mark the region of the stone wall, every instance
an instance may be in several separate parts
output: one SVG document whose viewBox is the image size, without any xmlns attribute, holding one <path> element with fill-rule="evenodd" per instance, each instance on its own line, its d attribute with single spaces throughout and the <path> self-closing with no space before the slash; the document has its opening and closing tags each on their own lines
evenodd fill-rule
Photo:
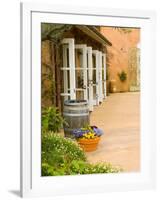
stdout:
<svg viewBox="0 0 160 200">
<path fill-rule="evenodd" d="M 54 77 L 53 62 L 53 58 L 51 53 L 53 50 L 53 48 L 51 52 L 52 45 L 52 43 L 48 40 L 46 40 L 41 43 L 42 47 L 41 45 L 41 98 L 42 107 L 45 107 L 53 105 L 55 100 L 54 99 Z"/>
</svg>

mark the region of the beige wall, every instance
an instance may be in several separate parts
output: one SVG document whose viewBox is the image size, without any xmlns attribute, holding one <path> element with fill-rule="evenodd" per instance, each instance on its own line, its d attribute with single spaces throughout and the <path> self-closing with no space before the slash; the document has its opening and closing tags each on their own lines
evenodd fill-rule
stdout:
<svg viewBox="0 0 160 200">
<path fill-rule="evenodd" d="M 119 29 L 117 29 L 113 27 L 101 27 L 101 32 L 112 44 L 112 46 L 107 46 L 108 53 L 109 73 L 109 80 L 116 80 L 116 88 L 117 92 L 124 91 L 129 91 L 130 87 L 130 75 L 131 71 L 129 68 L 129 53 L 132 48 L 137 47 L 138 44 L 140 40 L 140 30 L 138 29 L 131 29 L 131 32 L 125 33 Z M 121 82 L 117 74 L 121 72 L 123 69 L 127 74 L 127 79 L 125 82 Z"/>
</svg>

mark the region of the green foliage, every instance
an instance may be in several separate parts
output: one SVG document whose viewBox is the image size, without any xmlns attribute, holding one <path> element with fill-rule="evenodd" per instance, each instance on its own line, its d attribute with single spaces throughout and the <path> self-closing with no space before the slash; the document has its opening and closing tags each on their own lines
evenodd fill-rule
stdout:
<svg viewBox="0 0 160 200">
<path fill-rule="evenodd" d="M 48 131 L 59 132 L 62 127 L 64 123 L 66 123 L 64 119 L 62 117 L 60 113 L 56 107 L 52 106 L 53 107 L 48 107 L 43 109 L 42 112 L 42 131 L 44 132 Z"/>
<path fill-rule="evenodd" d="M 127 77 L 127 73 L 126 72 L 122 70 L 121 73 L 118 73 L 119 78 L 122 82 L 126 81 Z"/>
<path fill-rule="evenodd" d="M 56 42 L 62 37 L 64 32 L 70 30 L 72 27 L 72 25 L 60 24 L 44 23 L 42 23 L 41 26 L 41 36 L 42 40 L 50 39 L 50 38 Z"/>
<path fill-rule="evenodd" d="M 42 174 L 45 175 L 47 174 L 47 168 L 49 174 L 53 174 L 53 171 L 57 173 L 58 173 L 58 175 L 70 174 L 70 164 L 73 160 L 77 160 L 85 161 L 86 159 L 86 157 L 83 150 L 78 146 L 77 142 L 72 140 L 68 138 L 65 138 L 52 132 L 48 132 L 50 133 L 43 133 L 42 136 Z"/>
<path fill-rule="evenodd" d="M 65 138 L 59 135 L 54 134 L 53 132 L 49 132 L 49 133 L 42 134 L 42 176 L 56 176 L 67 175 L 86 174 L 107 173 L 114 173 L 122 171 L 118 168 L 113 168 L 110 164 L 102 163 L 95 164 L 91 164 L 86 161 L 86 157 L 84 152 L 77 143 L 77 142 L 72 140 L 68 138 Z"/>
<path fill-rule="evenodd" d="M 51 165 L 45 164 L 47 163 L 42 164 L 42 175 L 45 176 L 69 175 L 86 174 L 91 174 L 108 173 L 115 173 L 122 172 L 123 170 L 119 168 L 111 166 L 113 165 L 106 163 L 91 164 L 87 162 L 80 160 L 74 160 L 70 163 L 65 164 L 67 165 L 63 165 L 66 166 L 62 168 L 62 167 L 54 169 Z M 67 174 L 65 169 L 67 169 Z"/>
<path fill-rule="evenodd" d="M 71 164 L 72 173 L 79 174 L 90 174 L 107 173 L 114 173 L 121 172 L 122 170 L 122 169 L 114 167 L 111 164 L 107 163 L 103 163 L 91 164 L 87 162 L 81 161 L 73 161 Z"/>
<path fill-rule="evenodd" d="M 80 129 L 83 130 L 85 130 L 83 131 L 87 130 L 92 133 L 94 133 L 94 131 L 88 123 L 87 123 L 83 126 L 84 127 Z"/>
<path fill-rule="evenodd" d="M 42 167 L 41 165 L 42 169 L 42 175 L 45 176 L 53 176 L 54 172 L 54 171 L 53 167 L 46 163 L 42 163 Z"/>
</svg>

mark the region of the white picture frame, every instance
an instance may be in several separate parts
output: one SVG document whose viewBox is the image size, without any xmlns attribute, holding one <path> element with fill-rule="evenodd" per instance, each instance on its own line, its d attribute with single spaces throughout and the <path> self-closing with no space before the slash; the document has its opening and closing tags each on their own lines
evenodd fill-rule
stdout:
<svg viewBox="0 0 160 200">
<path fill-rule="evenodd" d="M 156 149 L 155 113 L 156 96 L 155 87 L 155 14 L 153 11 L 121 10 L 104 8 L 88 7 L 75 7 L 63 5 L 55 5 L 27 3 L 21 3 L 21 189 L 21 196 L 25 197 L 42 196 L 49 196 L 71 194 L 79 194 L 118 191 L 139 190 L 155 188 L 156 178 Z M 110 26 L 121 26 L 128 27 L 132 26 L 141 28 L 141 171 L 136 173 L 105 174 L 76 176 L 50 177 L 40 177 L 41 165 L 41 122 L 40 118 L 41 114 L 40 76 L 41 72 L 40 68 L 41 64 L 40 53 L 41 49 L 40 36 L 40 22 L 64 23 L 69 24 L 103 25 Z"/>
</svg>

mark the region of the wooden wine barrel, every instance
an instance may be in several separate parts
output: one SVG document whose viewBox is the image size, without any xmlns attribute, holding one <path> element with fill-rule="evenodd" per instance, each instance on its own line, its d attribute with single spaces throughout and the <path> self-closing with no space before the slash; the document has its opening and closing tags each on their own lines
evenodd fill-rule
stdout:
<svg viewBox="0 0 160 200">
<path fill-rule="evenodd" d="M 65 120 L 67 123 L 67 125 L 64 125 L 64 133 L 66 137 L 70 137 L 72 138 L 74 137 L 72 133 L 74 129 L 80 128 L 84 127 L 84 126 L 89 124 L 89 108 L 88 104 L 86 100 L 65 100 L 64 103 L 63 116 Z"/>
</svg>

